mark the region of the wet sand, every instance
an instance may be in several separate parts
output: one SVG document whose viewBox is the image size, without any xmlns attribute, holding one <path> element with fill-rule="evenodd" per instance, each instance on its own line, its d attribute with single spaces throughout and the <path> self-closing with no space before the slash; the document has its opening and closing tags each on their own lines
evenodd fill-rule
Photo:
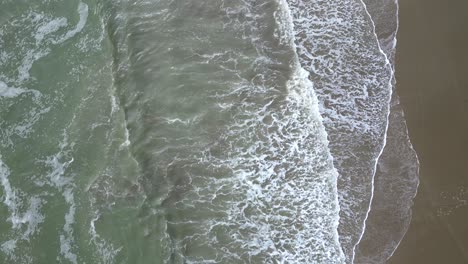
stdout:
<svg viewBox="0 0 468 264">
<path fill-rule="evenodd" d="M 468 0 L 400 0 L 400 27 L 398 38 L 396 65 L 397 89 L 406 115 L 410 136 L 421 161 L 420 185 L 413 209 L 413 217 L 409 230 L 395 253 L 388 263 L 395 264 L 432 264 L 449 264 L 468 263 Z"/>
</svg>

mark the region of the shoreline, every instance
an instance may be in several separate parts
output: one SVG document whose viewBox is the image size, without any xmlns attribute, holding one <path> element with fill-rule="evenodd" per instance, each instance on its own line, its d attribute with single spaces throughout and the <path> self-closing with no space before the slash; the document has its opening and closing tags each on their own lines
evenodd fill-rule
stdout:
<svg viewBox="0 0 468 264">
<path fill-rule="evenodd" d="M 446 263 L 454 264 L 468 263 L 468 178 L 468 128 L 468 17 L 466 13 L 468 2 L 461 0 L 444 1 L 428 0 L 416 0 L 414 1 L 400 1 L 399 8 L 400 17 L 396 55 L 396 90 L 399 95 L 405 114 L 411 140 L 420 160 L 420 184 L 414 203 L 411 224 L 405 236 L 389 261 L 390 264 L 421 263 L 427 264 Z"/>
<path fill-rule="evenodd" d="M 380 48 L 391 65 L 393 77 L 390 81 L 393 91 L 389 105 L 390 109 L 387 119 L 387 134 L 385 139 L 386 143 L 378 160 L 374 177 L 374 197 L 371 205 L 372 209 L 367 220 L 364 235 L 357 248 L 356 263 L 382 263 L 388 260 L 396 249 L 409 226 L 411 215 L 411 208 L 418 184 L 418 160 L 415 152 L 409 140 L 406 123 L 399 99 L 395 89 L 395 80 L 394 76 L 396 37 L 398 26 L 398 3 L 392 0 L 384 0 L 373 2 L 368 0 L 366 8 L 373 22 L 376 35 Z"/>
</svg>

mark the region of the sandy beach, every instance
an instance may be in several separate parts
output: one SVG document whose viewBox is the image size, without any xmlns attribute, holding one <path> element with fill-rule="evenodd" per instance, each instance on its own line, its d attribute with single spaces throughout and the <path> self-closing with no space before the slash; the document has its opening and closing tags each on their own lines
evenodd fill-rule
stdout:
<svg viewBox="0 0 468 264">
<path fill-rule="evenodd" d="M 413 209 L 413 217 L 409 230 L 389 263 L 393 264 L 468 263 L 468 14 L 468 0 L 449 0 L 445 1 L 431 0 L 401 0 L 400 5 L 400 26 L 399 30 L 396 63 L 397 89 L 406 114 L 410 136 L 421 161 L 420 185 Z"/>
</svg>

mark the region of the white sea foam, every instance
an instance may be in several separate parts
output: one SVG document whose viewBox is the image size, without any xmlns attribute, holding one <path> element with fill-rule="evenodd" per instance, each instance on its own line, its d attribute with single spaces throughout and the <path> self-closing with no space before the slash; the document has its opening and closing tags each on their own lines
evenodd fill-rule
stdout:
<svg viewBox="0 0 468 264">
<path fill-rule="evenodd" d="M 58 188 L 61 188 L 68 185 L 72 183 L 72 178 L 64 176 L 65 172 L 65 171 L 68 167 L 74 160 L 73 158 L 68 159 L 70 160 L 62 161 L 65 157 L 66 159 L 66 154 L 62 152 L 59 152 L 58 154 L 50 157 L 46 160 L 43 162 L 51 168 L 51 172 L 48 175 L 49 180 L 52 185 Z"/>
<path fill-rule="evenodd" d="M 452 214 L 461 208 L 468 207 L 468 187 L 463 185 L 458 187 L 455 191 L 445 191 L 440 193 L 440 197 L 438 197 L 439 201 L 437 201 L 437 215 L 440 217 L 444 217 L 448 216 Z"/>
<path fill-rule="evenodd" d="M 18 96 L 24 93 L 32 92 L 35 96 L 39 96 L 40 94 L 40 92 L 36 90 L 23 89 L 23 88 L 10 87 L 6 84 L 4 82 L 0 81 L 0 97 L 13 98 Z"/>
<path fill-rule="evenodd" d="M 41 43 L 44 39 L 46 36 L 59 30 L 60 28 L 68 26 L 67 19 L 63 17 L 59 17 L 51 20 L 42 22 L 38 27 L 35 34 L 36 44 L 37 45 Z"/>
<path fill-rule="evenodd" d="M 0 64 L 2 64 L 6 62 L 10 57 L 10 56 L 7 52 L 3 50 L 4 51 L 0 51 Z M 0 41 L 0 47 L 2 47 L 2 43 Z M 2 34 L 0 30 L 0 32 L 0 37 Z"/>
<path fill-rule="evenodd" d="M 74 195 L 74 191 L 75 184 L 73 183 L 73 179 L 71 175 L 67 176 L 67 170 L 74 160 L 74 159 L 71 155 L 71 150 L 74 146 L 68 142 L 68 138 L 67 129 L 65 129 L 63 133 L 63 138 L 59 145 L 60 149 L 56 154 L 48 157 L 44 160 L 38 160 L 38 163 L 47 165 L 50 169 L 47 175 L 48 180 L 47 184 L 51 185 L 61 192 L 65 200 L 69 207 L 67 212 L 64 217 L 65 221 L 62 232 L 59 237 L 60 241 L 60 252 L 64 258 L 76 264 L 78 262 L 78 258 L 74 252 L 74 246 L 73 225 L 75 220 L 76 207 Z"/>
<path fill-rule="evenodd" d="M 15 240 L 9 240 L 1 244 L 1 250 L 10 257 L 10 258 L 15 259 L 15 255 L 14 252 L 16 248 L 16 245 L 17 241 Z"/>
<path fill-rule="evenodd" d="M 297 99 L 295 100 L 306 100 L 303 104 L 306 105 L 310 105 L 314 116 L 322 123 L 323 119 L 318 108 L 318 101 L 317 96 L 314 91 L 313 84 L 309 79 L 309 73 L 301 66 L 298 54 L 296 52 L 293 61 L 294 65 L 293 67 L 297 72 L 293 75 L 300 80 L 299 83 L 294 84 L 290 84 L 290 87 L 299 86 L 304 90 L 308 90 L 310 93 L 309 97 L 303 95 L 304 91 L 297 93 L 291 92 Z M 297 48 L 295 42 L 295 35 L 293 18 L 287 0 L 277 0 L 280 7 L 279 15 L 277 21 L 280 39 L 285 43 L 288 43 L 295 51 Z M 339 253 L 341 258 L 344 258 L 343 252 L 339 240 L 338 228 L 339 222 L 339 214 L 337 213 L 334 219 L 326 220 L 334 222 L 333 230 L 334 232 L 335 247 L 339 248 Z M 334 186 L 333 190 L 334 202 L 339 209 L 337 182 L 338 173 L 332 165 L 333 174 L 335 174 L 331 183 Z M 333 161 L 333 158 L 328 149 L 328 136 L 324 127 L 321 132 L 323 137 L 321 140 L 324 141 L 327 146 L 328 158 Z M 341 259 L 338 259 L 334 261 L 344 261 Z"/>
<path fill-rule="evenodd" d="M 59 29 L 68 26 L 67 19 L 62 17 L 56 18 L 52 18 L 46 15 L 33 12 L 27 17 L 37 24 L 37 28 L 35 34 L 36 47 L 32 49 L 31 48 L 27 49 L 25 56 L 23 58 L 21 66 L 18 67 L 18 81 L 21 83 L 30 79 L 30 71 L 34 63 L 38 60 L 48 55 L 51 51 L 51 47 L 47 46 L 48 42 L 55 44 L 60 44 L 73 37 L 77 34 L 82 31 L 86 23 L 88 15 L 88 7 L 84 2 L 80 2 L 77 9 L 79 16 L 79 20 L 75 28 L 67 32 L 62 36 L 55 39 L 52 34 L 58 31 Z M 49 35 L 51 35 L 48 39 L 44 38 Z"/>
<path fill-rule="evenodd" d="M 28 198 L 28 207 L 22 214 L 21 209 L 23 202 L 19 195 L 20 191 L 11 186 L 9 179 L 8 179 L 11 173 L 8 167 L 2 162 L 0 154 L 0 179 L 4 194 L 3 197 L 3 202 L 8 209 L 10 214 L 7 219 L 7 220 L 11 222 L 13 230 L 17 230 L 20 234 L 21 239 L 25 240 L 29 240 L 35 233 L 39 231 L 39 226 L 44 220 L 44 216 L 42 215 L 40 210 L 44 201 L 35 195 Z M 11 241 L 5 245 L 9 255 L 15 248 Z M 26 226 L 26 231 L 21 227 Z"/>
<path fill-rule="evenodd" d="M 34 64 L 39 60 L 47 56 L 53 49 L 55 44 L 59 44 L 69 38 L 73 37 L 82 30 L 86 22 L 88 14 L 88 8 L 86 4 L 80 2 L 77 9 L 80 19 L 74 29 L 70 30 L 61 37 L 57 38 L 57 33 L 68 25 L 66 18 L 60 17 L 54 17 L 43 12 L 38 12 L 32 11 L 23 16 L 14 19 L 9 37 L 19 43 L 14 52 L 6 50 L 2 51 L 1 56 L 1 60 L 5 60 L 9 58 L 8 63 L 12 63 L 11 67 L 16 67 L 17 77 L 0 75 L 0 98 L 14 98 L 26 94 L 33 94 L 33 102 L 23 118 L 13 126 L 9 126 L 4 129 L 5 136 L 5 144 L 9 145 L 13 144 L 10 136 L 18 136 L 22 138 L 28 137 L 33 131 L 34 125 L 39 121 L 42 116 L 50 111 L 51 107 L 47 105 L 46 100 L 51 98 L 42 95 L 40 87 L 34 89 L 30 88 L 33 79 L 30 72 Z M 16 29 L 15 26 L 24 24 L 31 25 L 30 27 Z M 0 46 L 5 45 L 0 42 Z M 29 32 L 32 28 L 33 32 Z"/>
<path fill-rule="evenodd" d="M 118 111 L 119 110 L 119 106 L 118 106 L 116 97 L 117 96 L 113 95 L 110 97 L 111 103 L 111 115 L 112 115 Z"/>
<path fill-rule="evenodd" d="M 9 128 L 7 131 L 8 134 L 13 135 L 20 136 L 18 137 L 24 138 L 28 137 L 33 131 L 33 127 L 36 122 L 45 114 L 49 112 L 52 109 L 49 107 L 45 107 L 43 108 L 34 108 L 28 112 L 25 118 L 19 122 L 13 127 Z"/>
<path fill-rule="evenodd" d="M 60 251 L 63 256 L 68 260 L 75 264 L 77 264 L 77 255 L 73 251 L 74 238 L 73 235 L 73 230 L 72 226 L 74 222 L 75 214 L 76 208 L 75 210 L 75 205 L 73 191 L 71 188 L 66 188 L 63 194 L 65 200 L 69 205 L 69 210 L 65 216 L 65 223 L 63 228 L 63 232 L 60 236 Z"/>
<path fill-rule="evenodd" d="M 30 71 L 34 63 L 35 62 L 45 56 L 51 51 L 47 48 L 43 50 L 28 50 L 23 59 L 22 63 L 20 67 L 18 67 L 18 80 L 20 83 L 24 82 L 29 79 L 30 79 Z"/>
<path fill-rule="evenodd" d="M 125 135 L 124 133 L 125 137 L 125 141 L 121 144 L 121 148 L 127 147 L 130 146 L 131 143 L 129 137 L 129 132 L 127 128 L 125 126 L 125 131 L 124 129 Z"/>
<path fill-rule="evenodd" d="M 97 232 L 96 230 L 95 223 L 99 220 L 100 216 L 98 211 L 94 212 L 94 218 L 90 221 L 89 234 L 91 235 L 91 239 L 90 243 L 94 244 L 98 252 L 99 256 L 102 260 L 102 263 L 109 264 L 115 263 L 115 259 L 116 257 L 122 249 L 122 247 L 115 249 L 113 245 L 107 241 L 102 238 L 101 237 Z"/>
<path fill-rule="evenodd" d="M 0 66 L 2 73 L 0 76 L 0 98 L 15 98 L 19 97 L 23 99 L 28 95 L 32 102 L 25 107 L 20 108 L 23 115 L 18 121 L 13 124 L 7 124 L 2 131 L 4 135 L 3 139 L 6 146 L 11 146 L 16 137 L 26 138 L 33 130 L 33 126 L 42 116 L 50 110 L 46 105 L 47 96 L 44 96 L 39 87 L 34 87 L 30 82 L 32 79 L 30 73 L 34 63 L 48 54 L 49 49 L 46 45 L 37 43 L 36 39 L 34 38 L 35 30 L 53 19 L 48 16 L 34 12 L 29 13 L 14 18 L 3 33 L 1 37 L 10 41 L 9 46 L 5 46 L 6 43 L 2 43 L 3 53 L 2 57 L 9 58 Z M 31 25 L 27 27 L 21 27 L 21 25 Z M 12 47 L 11 43 L 18 43 Z M 9 69 L 16 69 L 16 71 L 8 70 Z"/>
<path fill-rule="evenodd" d="M 24 213 L 21 219 L 19 219 L 21 223 L 27 223 L 27 228 L 25 232 L 23 233 L 22 238 L 25 239 L 29 239 L 29 237 L 33 235 L 37 232 L 39 231 L 39 225 L 44 221 L 45 217 L 41 213 L 41 208 L 44 202 L 43 200 L 38 197 L 34 196 L 29 198 L 29 206 L 28 210 Z"/>
<path fill-rule="evenodd" d="M 9 168 L 5 165 L 1 159 L 1 154 L 0 156 L 0 179 L 4 190 L 3 199 L 3 203 L 8 207 L 11 212 L 16 212 L 17 210 L 17 205 L 16 201 L 18 200 L 15 190 L 12 187 L 9 181 L 8 177 L 10 176 L 10 172 Z"/>
<path fill-rule="evenodd" d="M 348 262 L 352 263 L 354 256 L 354 248 L 361 238 L 373 193 L 373 180 L 377 161 L 385 144 L 391 87 L 392 72 L 389 61 L 379 46 L 373 30 L 372 22 L 366 14 L 365 6 L 360 2 L 343 0 L 331 3 L 319 0 L 313 1 L 289 0 L 294 20 L 298 50 L 302 66 L 311 73 L 311 78 L 320 103 L 325 126 L 329 136 L 331 152 L 334 158 L 335 166 L 340 174 L 338 181 L 338 188 L 340 195 L 340 224 L 339 228 L 340 240 Z"/>
<path fill-rule="evenodd" d="M 48 81 L 41 71 L 43 66 L 39 61 L 50 55 L 54 55 L 54 50 L 61 46 L 65 47 L 66 41 L 78 35 L 84 30 L 88 19 L 88 5 L 80 1 L 76 9 L 79 18 L 75 25 L 69 22 L 74 20 L 54 15 L 55 10 L 30 11 L 32 7 L 25 10 L 26 12 L 13 17 L 11 23 L 0 25 L 0 69 L 2 73 L 0 77 L 0 98 L 2 105 L 8 107 L 12 106 L 21 116 L 15 120 L 7 119 L 1 123 L 2 127 L 1 132 L 2 142 L 8 142 L 4 146 L 14 152 L 18 148 L 22 147 L 25 142 L 22 138 L 27 138 L 33 135 L 35 125 L 42 119 L 46 113 L 57 110 L 54 104 L 61 99 L 62 91 L 38 86 Z M 9 211 L 5 218 L 11 224 L 11 228 L 2 233 L 2 238 L 10 239 L 1 245 L 1 251 L 6 254 L 1 256 L 0 262 L 4 259 L 20 263 L 36 263 L 38 255 L 29 255 L 28 250 L 35 247 L 34 237 L 41 231 L 40 226 L 47 219 L 42 213 L 47 198 L 59 199 L 62 195 L 66 205 L 63 228 L 55 238 L 60 241 L 59 255 L 57 261 L 70 263 L 80 263 L 81 257 L 77 255 L 77 248 L 74 235 L 75 219 L 78 212 L 76 190 L 76 186 L 70 168 L 74 162 L 73 151 L 73 143 L 70 143 L 65 130 L 63 139 L 59 144 L 57 152 L 51 154 L 47 148 L 43 151 L 39 149 L 35 150 L 40 153 L 36 159 L 27 161 L 32 170 L 39 168 L 34 176 L 28 175 L 35 170 L 24 174 L 32 178 L 18 179 L 24 175 L 15 175 L 15 166 L 9 169 L 4 162 L 0 159 L 0 178 L 2 189 L 2 202 Z M 30 179 L 35 188 L 26 190 L 19 186 L 15 186 L 17 178 L 20 183 Z M 75 50 L 81 43 L 77 42 L 69 42 Z M 43 138 L 42 131 L 38 131 L 38 137 L 32 141 Z M 59 122 L 54 121 L 53 125 L 60 126 Z M 43 169 L 48 170 L 46 175 L 42 174 Z M 50 237 L 54 234 L 45 234 Z M 60 76 L 59 82 L 63 82 Z"/>
<path fill-rule="evenodd" d="M 66 34 L 59 38 L 54 41 L 52 41 L 56 44 L 62 43 L 67 40 L 73 37 L 77 34 L 82 31 L 87 21 L 88 15 L 88 5 L 82 2 L 80 2 L 77 10 L 79 14 L 79 20 L 74 29 L 70 30 Z"/>
</svg>

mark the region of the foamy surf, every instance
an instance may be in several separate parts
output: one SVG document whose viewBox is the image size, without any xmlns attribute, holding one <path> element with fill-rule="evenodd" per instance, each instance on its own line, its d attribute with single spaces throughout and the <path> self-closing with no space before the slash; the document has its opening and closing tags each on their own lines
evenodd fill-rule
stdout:
<svg viewBox="0 0 468 264">
<path fill-rule="evenodd" d="M 292 263 L 317 262 L 340 263 L 344 260 L 337 236 L 338 205 L 336 187 L 336 175 L 327 146 L 326 134 L 321 122 L 316 99 L 306 73 L 299 65 L 292 38 L 291 19 L 284 1 L 279 5 L 266 1 L 255 3 L 212 1 L 208 4 L 193 3 L 176 7 L 163 3 L 138 2 L 123 14 L 115 14 L 117 27 L 123 24 L 130 30 L 140 33 L 115 37 L 117 50 L 124 50 L 116 57 L 116 62 L 133 62 L 127 66 L 119 65 L 116 76 L 124 76 L 125 85 L 117 87 L 126 113 L 132 152 L 145 174 L 145 191 L 148 197 L 142 210 L 142 218 L 150 230 L 154 230 L 152 222 L 158 223 L 157 236 L 160 240 L 158 249 L 164 261 L 195 263 L 238 263 L 278 261 Z M 189 11 L 184 19 L 197 18 L 189 35 L 180 34 L 179 29 L 170 26 L 176 21 L 169 14 Z M 167 39 L 166 31 L 183 38 L 176 47 L 166 49 L 158 43 L 142 42 L 138 36 L 143 33 L 149 38 L 154 34 L 154 39 Z M 166 61 L 168 56 L 175 56 L 173 49 L 183 53 L 188 59 L 178 64 L 153 69 L 153 61 Z M 213 71 L 204 77 L 208 82 L 198 79 L 196 69 L 213 66 Z M 142 106 L 139 102 L 140 94 L 146 94 L 156 88 L 160 97 L 147 97 Z M 212 36 L 205 25 L 220 25 L 213 31 L 226 32 L 221 36 Z M 188 100 L 181 91 L 190 88 L 198 91 L 191 93 L 189 105 L 179 104 Z M 200 111 L 197 101 L 202 100 L 210 112 Z M 191 78 L 196 85 L 189 86 L 177 80 Z M 145 14 L 146 10 L 163 10 L 156 16 Z M 175 98 L 165 91 L 171 87 L 180 96 Z M 180 109 L 165 111 L 172 106 L 165 102 L 172 101 Z M 141 66 L 145 69 L 145 74 L 136 79 Z M 153 25 L 164 25 L 164 30 L 154 30 Z M 218 50 L 218 42 L 227 42 L 222 50 Z M 153 146 L 150 152 L 142 150 L 145 145 Z M 169 186 L 159 186 L 156 182 L 167 182 Z M 301 168 L 295 168 L 295 162 L 301 162 Z M 157 85 L 161 83 L 174 83 L 170 86 Z M 205 43 L 211 43 L 210 49 L 206 49 Z M 195 107 L 186 113 L 185 107 Z M 199 11 L 203 16 L 194 16 Z"/>
<path fill-rule="evenodd" d="M 391 76 L 364 6 L 358 2 L 342 1 L 331 5 L 325 1 L 308 2 L 275 0 L 250 1 L 148 1 L 102 0 L 97 3 L 90 1 L 49 1 L 30 5 L 8 1 L 3 6 L 5 10 L 16 8 L 10 24 L 0 24 L 0 135 L 2 159 L 0 166 L 3 201 L 0 209 L 12 217 L 0 225 L 0 259 L 5 262 L 47 264 L 54 261 L 78 263 L 352 263 L 353 246 L 359 241 L 372 193 L 372 173 L 385 137 L 386 107 L 390 94 L 384 82 Z M 353 178 L 349 173 L 361 173 L 367 177 Z"/>
<path fill-rule="evenodd" d="M 338 187 L 340 195 L 340 225 L 338 231 L 340 235 L 340 241 L 348 262 L 352 263 L 355 255 L 355 247 L 362 237 L 373 194 L 373 181 L 377 163 L 385 144 L 391 92 L 391 82 L 393 74 L 390 64 L 385 54 L 380 48 L 374 30 L 373 24 L 362 2 L 342 1 L 331 3 L 324 1 L 289 1 L 294 19 L 298 50 L 302 66 L 311 73 L 311 78 L 321 106 L 320 110 L 329 136 L 331 152 L 334 158 L 335 166 L 339 172 Z"/>
</svg>

